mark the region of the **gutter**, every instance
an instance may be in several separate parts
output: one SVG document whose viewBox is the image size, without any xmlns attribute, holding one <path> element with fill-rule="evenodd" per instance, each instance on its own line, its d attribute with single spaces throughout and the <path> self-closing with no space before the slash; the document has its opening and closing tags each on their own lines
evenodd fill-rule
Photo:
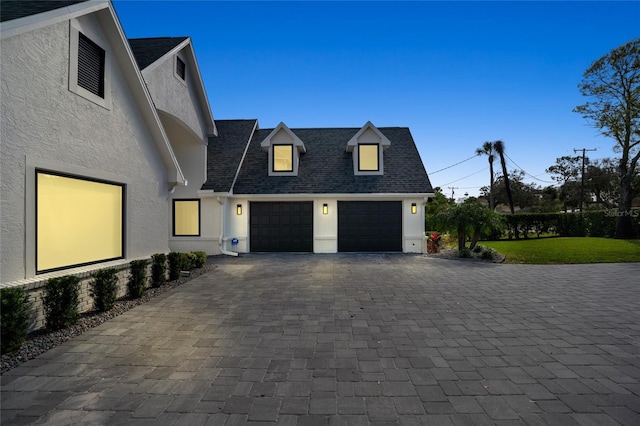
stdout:
<svg viewBox="0 0 640 426">
<path fill-rule="evenodd" d="M 220 223 L 221 227 L 219 239 L 218 244 L 219 242 L 220 251 L 222 254 L 235 257 L 239 257 L 237 252 L 231 252 L 224 249 L 223 245 L 224 223 L 225 212 L 223 207 L 225 202 L 227 198 L 218 196 L 217 201 L 221 206 L 221 218 Z"/>
</svg>

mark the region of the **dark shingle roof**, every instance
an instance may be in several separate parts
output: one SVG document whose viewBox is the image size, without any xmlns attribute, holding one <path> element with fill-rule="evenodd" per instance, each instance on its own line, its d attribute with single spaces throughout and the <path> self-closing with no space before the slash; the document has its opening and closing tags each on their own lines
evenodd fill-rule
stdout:
<svg viewBox="0 0 640 426">
<path fill-rule="evenodd" d="M 128 39 L 131 48 L 139 68 L 142 70 L 153 63 L 179 44 L 189 37 L 163 37 L 161 38 L 144 38 Z"/>
<path fill-rule="evenodd" d="M 433 190 L 409 129 L 398 127 L 377 128 L 391 141 L 391 145 L 384 152 L 384 176 L 354 176 L 352 153 L 346 152 L 347 142 L 361 129 L 350 128 L 290 129 L 304 142 L 307 152 L 300 155 L 298 176 L 268 177 L 268 154 L 259 145 L 273 129 L 262 129 L 255 133 L 233 190 L 234 194 L 292 194 L 313 193 L 336 194 L 369 193 L 429 193 Z"/>
<path fill-rule="evenodd" d="M 219 136 L 209 138 L 207 153 L 207 180 L 202 187 L 203 190 L 213 190 L 217 192 L 228 192 L 231 188 L 232 183 L 246 147 L 251 137 L 254 128 L 256 124 L 256 120 L 216 120 L 216 125 Z"/>
<path fill-rule="evenodd" d="M 49 1 L 38 0 L 34 1 L 30 0 L 12 1 L 2 0 L 0 3 L 0 22 L 4 22 L 10 20 L 17 19 L 41 13 L 87 1 L 88 0 L 47 0 Z"/>
</svg>

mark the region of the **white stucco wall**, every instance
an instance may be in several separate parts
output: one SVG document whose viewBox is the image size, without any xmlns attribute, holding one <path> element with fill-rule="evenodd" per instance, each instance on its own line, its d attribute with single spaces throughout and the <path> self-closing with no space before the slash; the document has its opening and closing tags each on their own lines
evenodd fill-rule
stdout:
<svg viewBox="0 0 640 426">
<path fill-rule="evenodd" d="M 188 56 L 184 50 L 177 54 L 186 63 L 186 81 L 181 81 L 175 74 L 175 56 L 168 59 L 158 65 L 143 71 L 143 75 L 157 109 L 164 111 L 178 118 L 183 122 L 202 140 L 206 140 L 207 134 L 206 116 L 202 112 L 207 111 L 206 106 L 200 104 L 197 94 L 197 90 L 192 76 L 193 68 L 192 63 L 188 60 Z"/>
<path fill-rule="evenodd" d="M 1 83 L 0 210 L 0 242 L 1 248 L 0 283 L 22 279 L 33 274 L 35 238 L 33 221 L 24 218 L 33 217 L 35 207 L 27 201 L 34 198 L 34 188 L 25 177 L 33 171 L 33 165 L 48 164 L 55 170 L 93 177 L 112 176 L 118 181 L 127 183 L 126 232 L 126 259 L 168 251 L 166 233 L 168 218 L 167 209 L 168 179 L 166 170 L 135 102 L 117 65 L 111 63 L 111 107 L 107 109 L 69 91 L 68 77 L 69 59 L 69 22 L 64 22 L 2 40 L 0 48 L 2 58 L 0 71 Z M 107 64 L 113 60 L 112 49 L 102 32 L 100 25 L 89 16 L 84 16 L 76 24 L 87 36 L 97 40 L 107 48 Z"/>
<path fill-rule="evenodd" d="M 217 201 L 217 197 L 201 197 L 196 196 L 192 198 L 200 198 L 200 227 L 201 235 L 198 237 L 174 237 L 171 235 L 172 231 L 171 224 L 169 226 L 169 247 L 171 251 L 183 252 L 198 251 L 203 251 L 210 255 L 216 255 L 220 254 L 220 235 L 222 227 L 221 216 L 224 207 Z M 172 206 L 169 202 L 169 209 L 168 213 L 171 218 L 172 210 Z M 174 194 L 174 198 L 190 198 L 178 196 Z M 178 192 L 178 187 L 175 191 Z"/>
<path fill-rule="evenodd" d="M 416 198 L 414 199 L 407 199 L 403 200 L 403 252 L 408 253 L 422 253 L 426 252 L 426 244 L 424 224 L 424 199 L 420 198 Z M 411 212 L 411 204 L 416 202 L 417 213 L 413 214 Z"/>
</svg>

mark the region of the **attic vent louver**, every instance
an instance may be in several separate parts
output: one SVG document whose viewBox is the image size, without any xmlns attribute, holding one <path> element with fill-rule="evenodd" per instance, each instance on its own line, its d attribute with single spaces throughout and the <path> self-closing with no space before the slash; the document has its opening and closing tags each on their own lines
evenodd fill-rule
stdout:
<svg viewBox="0 0 640 426">
<path fill-rule="evenodd" d="M 186 66 L 184 62 L 179 58 L 175 58 L 177 59 L 176 64 L 176 72 L 179 77 L 183 80 L 185 80 L 186 70 Z"/>
<path fill-rule="evenodd" d="M 78 61 L 78 86 L 83 88 L 99 97 L 104 98 L 105 55 L 105 51 L 83 34 L 79 34 Z"/>
</svg>

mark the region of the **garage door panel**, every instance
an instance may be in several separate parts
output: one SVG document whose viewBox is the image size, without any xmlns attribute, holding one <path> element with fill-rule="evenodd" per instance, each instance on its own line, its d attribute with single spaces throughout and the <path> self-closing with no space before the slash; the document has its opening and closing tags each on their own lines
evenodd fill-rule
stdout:
<svg viewBox="0 0 640 426">
<path fill-rule="evenodd" d="M 402 251 L 402 203 L 394 201 L 371 202 L 367 201 L 338 201 L 338 250 L 342 252 L 357 251 Z"/>
<path fill-rule="evenodd" d="M 250 202 L 251 225 L 250 232 L 250 251 L 255 252 L 275 252 L 282 251 L 309 252 L 313 251 L 313 202 Z"/>
</svg>

